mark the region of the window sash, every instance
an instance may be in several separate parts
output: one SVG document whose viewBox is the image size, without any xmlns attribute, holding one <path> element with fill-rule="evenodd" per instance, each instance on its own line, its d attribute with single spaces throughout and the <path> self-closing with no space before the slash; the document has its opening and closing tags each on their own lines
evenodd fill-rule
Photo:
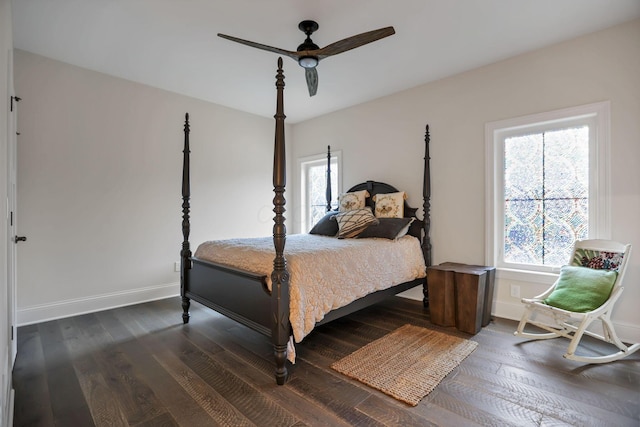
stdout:
<svg viewBox="0 0 640 427">
<path fill-rule="evenodd" d="M 299 163 L 301 190 L 300 198 L 301 202 L 301 231 L 306 232 L 313 226 L 314 218 L 314 212 L 322 212 L 326 212 L 326 174 L 327 156 L 320 154 L 299 159 Z M 340 185 L 341 172 L 340 151 L 332 152 L 331 159 L 332 189 L 332 206 L 337 208 L 337 201 Z M 322 190 L 318 192 L 314 198 L 312 194 L 312 184 L 310 174 L 313 168 L 322 168 Z"/>
<path fill-rule="evenodd" d="M 489 123 L 485 125 L 487 186 L 486 233 L 486 262 L 499 268 L 533 272 L 549 273 L 557 270 L 556 266 L 510 262 L 506 262 L 504 258 L 505 227 L 504 168 L 504 143 L 506 139 L 526 134 L 548 132 L 555 130 L 585 125 L 589 127 L 589 190 L 588 197 L 589 227 L 588 238 L 609 238 L 610 233 L 609 214 L 609 112 L 610 108 L 609 101 L 588 105 Z"/>
</svg>

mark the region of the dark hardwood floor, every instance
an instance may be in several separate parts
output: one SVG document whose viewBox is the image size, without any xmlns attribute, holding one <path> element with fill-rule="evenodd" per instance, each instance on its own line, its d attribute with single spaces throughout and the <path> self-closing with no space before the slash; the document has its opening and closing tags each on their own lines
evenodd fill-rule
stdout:
<svg viewBox="0 0 640 427">
<path fill-rule="evenodd" d="M 180 300 L 175 298 L 22 327 L 18 331 L 18 355 L 14 372 L 15 402 L 14 426 L 244 426 L 409 426 L 414 425 L 467 426 L 472 425 L 495 426 L 639 426 L 640 420 L 640 353 L 621 361 L 603 365 L 582 365 L 562 358 L 568 340 L 526 342 L 512 335 L 516 322 L 497 319 L 473 337 L 451 328 L 433 327 L 420 302 L 395 298 L 316 329 L 297 347 L 297 364 L 290 366 L 291 378 L 285 386 L 275 385 L 271 346 L 267 338 L 193 302 L 191 324 L 182 326 Z M 329 364 L 406 323 L 432 328 L 478 341 L 479 347 L 416 407 L 411 407 L 331 370 Z M 599 350 L 605 345 L 590 340 L 587 352 Z"/>
</svg>

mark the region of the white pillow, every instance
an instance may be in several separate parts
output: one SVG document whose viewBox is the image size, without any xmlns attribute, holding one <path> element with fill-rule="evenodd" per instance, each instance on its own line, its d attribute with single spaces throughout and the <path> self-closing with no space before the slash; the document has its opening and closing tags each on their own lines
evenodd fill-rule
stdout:
<svg viewBox="0 0 640 427">
<path fill-rule="evenodd" d="M 338 199 L 339 201 L 339 211 L 342 212 L 357 209 L 363 209 L 366 205 L 366 198 L 370 196 L 367 190 L 363 190 L 359 191 L 346 193 L 341 194 Z"/>
<path fill-rule="evenodd" d="M 373 201 L 375 202 L 375 216 L 378 218 L 404 218 L 404 201 L 406 198 L 405 192 L 397 192 L 395 193 L 384 193 L 378 194 L 373 197 Z"/>
</svg>

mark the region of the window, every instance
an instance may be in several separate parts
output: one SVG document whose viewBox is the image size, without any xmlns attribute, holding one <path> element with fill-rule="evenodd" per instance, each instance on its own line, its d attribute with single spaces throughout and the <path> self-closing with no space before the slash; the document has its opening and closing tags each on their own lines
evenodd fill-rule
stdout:
<svg viewBox="0 0 640 427">
<path fill-rule="evenodd" d="M 326 192 L 327 170 L 327 154 L 307 157 L 299 160 L 299 164 L 301 188 L 301 228 L 303 232 L 307 231 L 320 219 L 324 216 L 327 210 Z M 331 208 L 334 209 L 339 205 L 337 199 L 340 186 L 340 152 L 332 152 L 330 165 L 331 173 Z"/>
<path fill-rule="evenodd" d="M 551 272 L 568 262 L 572 247 L 576 240 L 590 238 L 607 238 L 609 233 L 608 196 L 609 102 L 604 102 L 509 120 L 490 123 L 486 125 L 488 186 L 487 225 L 488 262 L 500 268 L 546 272 Z"/>
</svg>

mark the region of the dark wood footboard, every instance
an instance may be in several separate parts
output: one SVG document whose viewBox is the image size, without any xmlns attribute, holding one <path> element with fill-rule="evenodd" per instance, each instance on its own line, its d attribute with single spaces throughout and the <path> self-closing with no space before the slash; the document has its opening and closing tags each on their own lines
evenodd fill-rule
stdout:
<svg viewBox="0 0 640 427">
<path fill-rule="evenodd" d="M 200 303 L 267 336 L 271 336 L 271 294 L 267 286 L 267 277 L 194 258 L 190 275 L 190 281 L 185 290 L 184 296 Z"/>
</svg>

